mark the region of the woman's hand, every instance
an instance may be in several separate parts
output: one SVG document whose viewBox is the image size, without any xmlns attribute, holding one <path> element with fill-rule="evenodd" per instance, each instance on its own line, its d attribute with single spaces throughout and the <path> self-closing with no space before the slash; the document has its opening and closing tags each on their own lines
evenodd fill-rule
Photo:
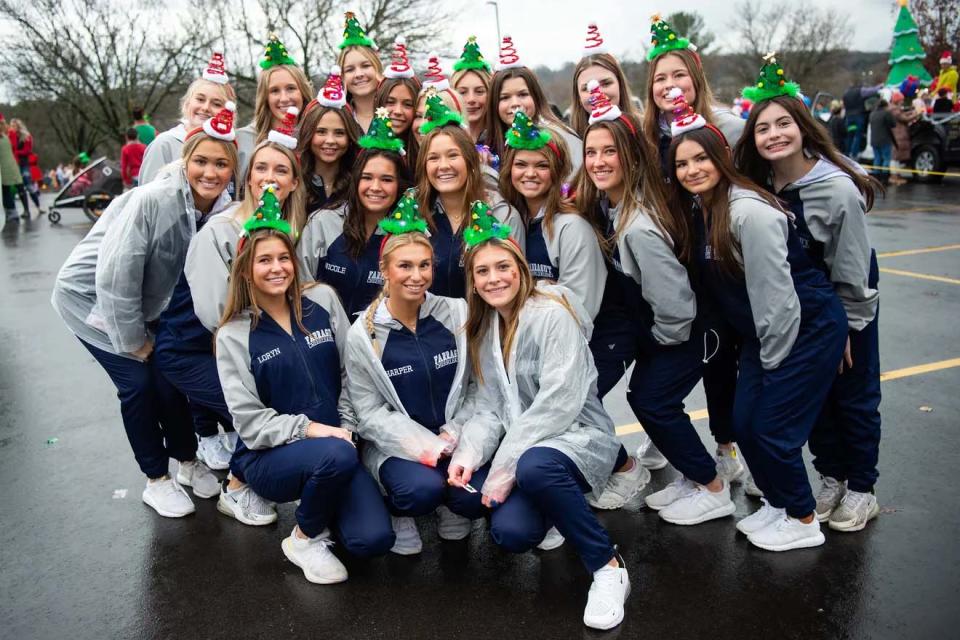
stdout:
<svg viewBox="0 0 960 640">
<path fill-rule="evenodd" d="M 305 433 L 308 438 L 318 438 L 331 437 L 343 439 L 354 446 L 352 434 L 349 430 L 343 428 L 331 426 L 316 422 L 311 422 L 308 426 Z"/>
<path fill-rule="evenodd" d="M 845 346 L 842 360 L 838 368 L 838 374 L 842 374 L 844 370 L 844 362 L 847 366 L 847 369 L 851 369 L 853 365 L 850 338 L 848 334 Z"/>
<path fill-rule="evenodd" d="M 467 469 L 461 465 L 457 464 L 451 464 L 448 468 L 448 477 L 447 481 L 449 485 L 462 488 L 469 483 L 472 476 L 473 470 Z"/>
<path fill-rule="evenodd" d="M 149 337 L 147 337 L 143 345 L 137 350 L 129 354 L 141 361 L 147 361 L 152 353 L 154 346 L 153 340 Z"/>
<path fill-rule="evenodd" d="M 442 430 L 438 435 L 440 439 L 444 440 L 446 444 L 440 455 L 442 457 L 450 456 L 456 448 L 456 440 L 454 436 L 447 432 Z"/>
</svg>

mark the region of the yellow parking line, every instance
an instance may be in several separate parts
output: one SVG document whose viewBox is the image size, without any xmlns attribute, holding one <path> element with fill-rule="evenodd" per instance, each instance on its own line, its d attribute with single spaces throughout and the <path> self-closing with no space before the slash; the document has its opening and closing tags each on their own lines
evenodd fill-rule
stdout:
<svg viewBox="0 0 960 640">
<path fill-rule="evenodd" d="M 960 357 L 946 360 L 889 371 L 881 374 L 881 382 L 893 380 L 953 368 L 960 367 Z M 642 432 L 643 428 L 640 423 L 636 422 L 619 426 L 615 429 L 618 436 L 622 436 Z M 708 418 L 708 413 L 706 408 L 689 412 L 691 420 L 696 421 Z"/>
<path fill-rule="evenodd" d="M 880 268 L 879 271 L 883 273 L 933 281 L 950 284 L 960 285 L 960 280 L 946 277 L 893 269 L 885 268 Z"/>
<path fill-rule="evenodd" d="M 916 249 L 888 252 L 877 254 L 877 258 L 887 258 L 938 252 L 960 249 L 960 244 L 950 244 L 952 245 L 947 245 Z"/>
</svg>

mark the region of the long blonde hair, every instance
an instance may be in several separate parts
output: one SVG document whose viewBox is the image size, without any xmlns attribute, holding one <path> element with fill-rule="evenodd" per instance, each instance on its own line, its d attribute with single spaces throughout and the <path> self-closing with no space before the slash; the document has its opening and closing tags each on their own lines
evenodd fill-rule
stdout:
<svg viewBox="0 0 960 640">
<path fill-rule="evenodd" d="M 301 166 L 293 151 L 284 146 L 268 140 L 264 140 L 257 145 L 251 154 L 246 173 L 247 183 L 244 190 L 245 195 L 236 215 L 243 220 L 248 219 L 258 207 L 258 199 L 250 185 L 250 180 L 254 163 L 260 150 L 268 148 L 278 151 L 286 156 L 291 165 L 294 177 L 298 182 L 297 187 L 289 194 L 281 207 L 285 218 L 290 224 L 295 238 L 298 238 L 306 222 L 306 188 Z"/>
<path fill-rule="evenodd" d="M 199 132 L 189 137 L 182 146 L 180 163 L 185 166 L 199 145 L 205 141 L 211 141 L 220 144 L 223 148 L 232 166 L 232 178 L 235 185 L 237 182 L 237 174 L 239 167 L 239 159 L 237 146 L 234 143 L 221 140 L 210 136 L 204 132 Z M 175 161 L 169 164 L 174 165 L 178 161 Z"/>
<path fill-rule="evenodd" d="M 357 45 L 352 45 L 341 50 L 337 58 L 337 64 L 343 69 L 346 56 L 352 51 L 356 51 L 361 54 L 364 58 L 371 62 L 375 70 L 378 83 L 384 79 L 383 73 L 384 68 L 381 60 L 375 50 L 369 47 Z M 348 103 L 353 104 L 353 97 L 348 90 L 344 87 Z"/>
<path fill-rule="evenodd" d="M 381 273 L 385 272 L 390 254 L 399 247 L 412 245 L 416 244 L 427 248 L 433 257 L 433 247 L 426 235 L 419 232 L 411 232 L 402 234 L 388 236 L 382 247 L 379 264 Z M 386 280 L 384 285 L 368 307 L 364 315 L 365 326 L 374 350 L 378 357 L 382 354 L 376 336 L 374 324 L 374 315 L 380 303 L 386 295 Z"/>
<path fill-rule="evenodd" d="M 181 99 L 179 105 L 181 117 L 181 123 L 185 126 L 189 126 L 187 114 L 187 108 L 195 93 L 204 88 L 214 91 L 222 92 L 224 103 L 228 101 L 236 101 L 236 94 L 234 88 L 229 84 L 220 84 L 201 78 L 196 78 L 188 87 Z"/>
<path fill-rule="evenodd" d="M 469 133 L 464 129 L 455 125 L 446 125 L 433 130 L 423 139 L 416 167 L 416 177 L 417 197 L 420 210 L 432 231 L 436 228 L 433 216 L 433 204 L 436 197 L 435 191 L 428 178 L 426 168 L 427 160 L 432 142 L 441 135 L 449 136 L 460 150 L 466 165 L 466 181 L 463 189 L 462 206 L 461 211 L 463 215 L 459 229 L 453 229 L 454 234 L 458 234 L 467 221 L 470 204 L 477 200 L 488 200 L 480 167 L 481 163 L 478 151 Z"/>
<path fill-rule="evenodd" d="M 691 105 L 696 113 L 701 115 L 710 124 L 715 124 L 712 113 L 714 102 L 713 95 L 707 80 L 698 54 L 688 49 L 676 49 L 662 54 L 649 63 L 647 72 L 646 91 L 646 107 L 643 117 L 643 132 L 648 142 L 657 148 L 661 133 L 660 128 L 660 111 L 656 104 L 653 94 L 653 83 L 657 62 L 667 56 L 673 56 L 679 58 L 684 64 L 690 75 L 695 93 L 695 99 Z"/>
<path fill-rule="evenodd" d="M 314 97 L 314 90 L 310 81 L 299 66 L 293 65 L 277 65 L 261 72 L 258 79 L 255 102 L 254 123 L 256 134 L 256 142 L 260 142 L 267 138 L 273 121 L 273 115 L 270 109 L 268 100 L 269 96 L 269 81 L 273 74 L 279 70 L 285 70 L 290 73 L 301 94 L 301 111 Z"/>
</svg>

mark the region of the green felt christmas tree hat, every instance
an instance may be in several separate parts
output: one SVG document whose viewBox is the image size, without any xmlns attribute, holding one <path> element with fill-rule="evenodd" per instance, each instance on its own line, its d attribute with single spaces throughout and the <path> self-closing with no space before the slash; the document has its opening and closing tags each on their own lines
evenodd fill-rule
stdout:
<svg viewBox="0 0 960 640">
<path fill-rule="evenodd" d="M 345 12 L 345 18 L 344 39 L 339 46 L 341 50 L 351 46 L 357 46 L 368 47 L 377 50 L 378 48 L 374 40 L 367 35 L 353 12 Z"/>
<path fill-rule="evenodd" d="M 488 72 L 492 72 L 492 67 L 484 58 L 480 50 L 475 36 L 470 36 L 464 46 L 461 57 L 454 63 L 453 67 L 454 71 L 471 70 L 485 69 Z"/>
<path fill-rule="evenodd" d="M 654 14 L 651 18 L 651 48 L 647 55 L 647 60 L 651 61 L 661 55 L 670 51 L 684 49 L 689 49 L 695 52 L 697 48 L 686 38 L 679 36 L 667 22 L 663 20 L 659 14 Z"/>
<path fill-rule="evenodd" d="M 511 148 L 525 150 L 538 150 L 550 143 L 550 134 L 547 130 L 537 128 L 521 108 L 515 113 L 513 122 L 505 137 L 505 144 Z"/>
<path fill-rule="evenodd" d="M 278 65 L 288 65 L 297 66 L 296 62 L 288 53 L 286 48 L 275 33 L 271 33 L 265 49 L 264 57 L 258 65 L 265 70 Z"/>
<path fill-rule="evenodd" d="M 244 224 L 242 235 L 247 236 L 257 229 L 270 228 L 278 230 L 291 235 L 291 225 L 283 219 L 281 207 L 276 194 L 276 185 L 270 184 L 264 188 L 259 201 L 259 205 L 253 214 Z"/>
<path fill-rule="evenodd" d="M 463 232 L 465 244 L 470 248 L 490 239 L 496 238 L 503 239 L 510 239 L 511 227 L 499 221 L 490 212 L 490 205 L 480 200 L 472 202 L 470 213 L 470 224 Z"/>
<path fill-rule="evenodd" d="M 797 83 L 789 81 L 783 69 L 776 60 L 776 52 L 772 52 L 763 57 L 765 62 L 762 67 L 757 81 L 755 85 L 743 89 L 742 96 L 755 103 L 781 96 L 797 97 L 801 90 Z"/>
<path fill-rule="evenodd" d="M 394 211 L 378 222 L 379 228 L 388 234 L 393 235 L 414 232 L 426 233 L 427 227 L 427 221 L 421 216 L 416 196 L 416 187 L 407 189 L 395 207 Z"/>
<path fill-rule="evenodd" d="M 461 114 L 449 108 L 435 89 L 429 89 L 424 116 L 425 120 L 420 128 L 420 133 L 425 136 L 435 129 L 450 124 L 463 125 L 463 118 Z"/>
<path fill-rule="evenodd" d="M 365 149 L 377 149 L 393 151 L 405 156 L 403 141 L 394 134 L 388 110 L 383 106 L 376 110 L 374 118 L 367 133 L 359 139 L 358 144 Z"/>
</svg>

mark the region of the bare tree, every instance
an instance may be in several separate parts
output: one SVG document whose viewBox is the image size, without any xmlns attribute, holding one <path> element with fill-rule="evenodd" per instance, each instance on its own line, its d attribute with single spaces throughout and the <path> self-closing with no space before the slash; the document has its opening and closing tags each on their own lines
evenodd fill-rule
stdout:
<svg viewBox="0 0 960 640">
<path fill-rule="evenodd" d="M 942 53 L 948 51 L 956 55 L 960 46 L 960 0 L 911 0 L 909 7 L 918 27 L 920 40 L 927 54 L 925 65 L 929 70 L 938 69 L 938 60 Z"/>
<path fill-rule="evenodd" d="M 697 11 L 679 11 L 666 16 L 666 21 L 672 26 L 675 32 L 686 38 L 697 47 L 697 51 L 702 55 L 708 53 L 715 40 L 714 34 L 707 30 L 703 17 Z"/>
<path fill-rule="evenodd" d="M 740 51 L 746 58 L 740 74 L 745 82 L 755 80 L 757 71 L 762 64 L 761 56 L 776 50 L 778 59 L 793 80 L 803 85 L 811 83 L 832 69 L 841 53 L 847 50 L 853 31 L 848 15 L 837 10 L 814 7 L 808 0 L 793 3 L 786 0 L 763 2 L 757 0 L 743 0 L 737 6 L 730 27 L 739 37 L 742 43 Z"/>
</svg>

